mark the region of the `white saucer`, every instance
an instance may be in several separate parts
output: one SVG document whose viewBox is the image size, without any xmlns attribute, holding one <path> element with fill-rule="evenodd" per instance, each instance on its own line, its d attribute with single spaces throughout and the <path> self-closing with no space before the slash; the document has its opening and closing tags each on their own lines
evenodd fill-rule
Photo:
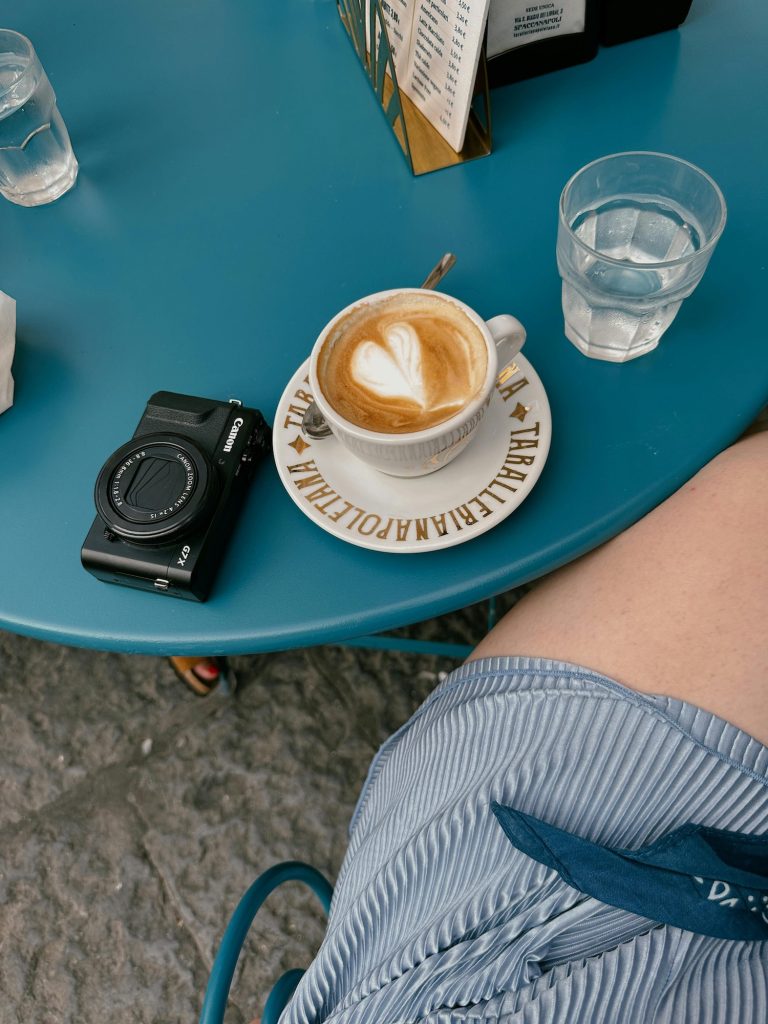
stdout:
<svg viewBox="0 0 768 1024">
<path fill-rule="evenodd" d="M 463 543 L 493 528 L 511 514 L 529 495 L 546 462 L 551 440 L 551 413 L 542 382 L 522 353 L 502 372 L 476 437 L 454 461 L 431 475 L 408 479 L 385 475 L 359 460 L 332 436 L 316 441 L 304 434 L 300 423 L 311 399 L 308 380 L 309 359 L 295 373 L 284 392 L 276 410 L 273 431 L 274 456 L 279 475 L 291 499 L 317 525 L 345 542 L 379 551 L 409 553 L 435 550 Z"/>
</svg>

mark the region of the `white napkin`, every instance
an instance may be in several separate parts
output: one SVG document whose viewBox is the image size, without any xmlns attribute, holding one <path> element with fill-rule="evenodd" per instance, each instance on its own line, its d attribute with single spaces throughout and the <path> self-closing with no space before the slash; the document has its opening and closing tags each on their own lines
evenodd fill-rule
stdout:
<svg viewBox="0 0 768 1024">
<path fill-rule="evenodd" d="M 13 404 L 14 384 L 11 369 L 15 347 L 16 307 L 16 303 L 14 299 L 0 291 L 0 414 Z"/>
</svg>

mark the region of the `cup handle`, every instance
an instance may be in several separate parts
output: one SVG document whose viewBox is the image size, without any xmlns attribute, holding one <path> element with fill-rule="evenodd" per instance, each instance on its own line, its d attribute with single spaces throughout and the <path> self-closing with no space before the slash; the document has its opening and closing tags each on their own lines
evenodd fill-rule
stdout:
<svg viewBox="0 0 768 1024">
<path fill-rule="evenodd" d="M 486 321 L 486 325 L 490 332 L 496 345 L 499 359 L 499 370 L 503 369 L 521 351 L 526 339 L 526 330 L 517 318 L 507 314 L 503 314 Z"/>
</svg>

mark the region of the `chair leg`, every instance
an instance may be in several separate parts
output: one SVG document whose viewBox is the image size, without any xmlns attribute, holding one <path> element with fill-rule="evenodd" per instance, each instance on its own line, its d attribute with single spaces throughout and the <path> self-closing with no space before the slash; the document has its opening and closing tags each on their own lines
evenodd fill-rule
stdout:
<svg viewBox="0 0 768 1024">
<path fill-rule="evenodd" d="M 294 969 L 283 974 L 271 990 L 266 1002 L 260 1024 L 278 1024 L 279 1017 L 289 1001 L 305 971 L 298 969 Z"/>
<path fill-rule="evenodd" d="M 309 886 L 320 901 L 327 915 L 330 909 L 333 889 L 329 882 L 315 869 L 301 862 L 284 862 L 269 869 L 254 882 L 242 897 L 229 922 L 217 953 L 207 987 L 199 1024 L 222 1024 L 232 979 L 243 944 L 256 914 L 268 896 L 278 887 L 288 881 L 300 881 Z M 299 984 L 294 972 L 289 972 L 278 981 L 278 992 L 273 1003 L 275 1007 L 290 983 Z"/>
</svg>

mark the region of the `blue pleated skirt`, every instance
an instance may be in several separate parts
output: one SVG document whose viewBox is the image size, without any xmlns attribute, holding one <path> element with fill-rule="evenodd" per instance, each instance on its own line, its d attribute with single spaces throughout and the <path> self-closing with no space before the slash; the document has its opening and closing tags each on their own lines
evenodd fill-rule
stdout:
<svg viewBox="0 0 768 1024">
<path fill-rule="evenodd" d="M 350 826 L 350 844 L 337 883 L 326 938 L 281 1019 L 281 1024 L 619 1024 L 765 1024 L 768 1020 L 768 942 L 722 940 L 660 923 L 598 901 L 566 884 L 556 872 L 512 847 L 491 810 L 492 802 L 510 806 L 603 845 L 633 849 L 652 842 L 688 821 L 754 835 L 768 831 L 768 748 L 716 716 L 677 699 L 639 694 L 587 668 L 542 659 L 496 658 L 470 662 L 447 677 L 406 724 L 385 743 L 373 761 Z"/>
</svg>

